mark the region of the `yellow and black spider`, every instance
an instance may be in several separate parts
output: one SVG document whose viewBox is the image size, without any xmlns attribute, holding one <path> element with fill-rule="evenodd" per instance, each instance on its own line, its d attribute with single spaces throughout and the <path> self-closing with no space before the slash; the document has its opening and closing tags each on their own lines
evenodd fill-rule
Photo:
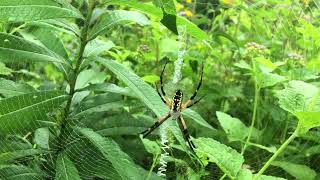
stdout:
<svg viewBox="0 0 320 180">
<path fill-rule="evenodd" d="M 158 88 L 159 87 L 156 87 L 158 94 L 163 102 L 170 108 L 170 111 L 166 114 L 158 119 L 151 127 L 140 133 L 141 134 L 143 134 L 143 138 L 144 138 L 148 135 L 165 121 L 171 117 L 175 120 L 176 118 L 178 121 L 178 123 L 184 137 L 192 151 L 194 151 L 195 146 L 193 142 L 192 142 L 188 131 L 187 126 L 182 116 L 181 112 L 186 109 L 189 108 L 199 102 L 204 96 L 195 101 L 194 100 L 200 87 L 201 87 L 203 74 L 203 62 L 202 65 L 200 75 L 200 80 L 198 85 L 197 88 L 194 93 L 186 103 L 182 104 L 183 98 L 183 94 L 181 90 L 180 89 L 176 90 L 175 94 L 172 99 L 172 100 L 167 97 L 165 92 L 164 89 L 163 80 L 163 76 L 167 63 L 166 63 L 161 73 L 160 79 L 161 89 L 162 95 L 160 92 Z"/>
</svg>

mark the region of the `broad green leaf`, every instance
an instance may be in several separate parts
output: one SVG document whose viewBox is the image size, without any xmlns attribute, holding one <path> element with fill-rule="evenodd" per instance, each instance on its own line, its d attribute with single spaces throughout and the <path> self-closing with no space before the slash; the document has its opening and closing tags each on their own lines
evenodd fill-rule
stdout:
<svg viewBox="0 0 320 180">
<path fill-rule="evenodd" d="M 81 179 L 78 173 L 78 171 L 74 164 L 68 157 L 65 153 L 63 153 L 63 152 L 59 154 L 56 163 L 56 173 L 55 180 L 79 180 Z"/>
<path fill-rule="evenodd" d="M 42 1 L 36 0 L 0 0 L 0 21 L 11 22 L 33 21 L 38 20 L 44 19 L 67 18 L 83 18 L 80 12 L 69 4 L 65 2 L 58 0 L 40 0 Z"/>
<path fill-rule="evenodd" d="M 253 59 L 258 62 L 260 64 L 264 66 L 264 67 L 269 69 L 270 70 L 267 72 L 271 72 L 277 68 L 278 66 L 271 61 L 271 60 L 261 56 L 257 57 Z"/>
<path fill-rule="evenodd" d="M 217 111 L 216 114 L 221 125 L 227 135 L 229 140 L 232 141 L 243 140 L 247 137 L 248 133 L 248 129 L 249 130 L 239 119 L 231 117 L 231 116 L 225 113 Z"/>
<path fill-rule="evenodd" d="M 63 59 L 49 50 L 32 42 L 26 40 L 20 37 L 15 36 L 3 33 L 0 33 L 0 61 L 8 62 L 12 63 L 31 62 L 47 62 L 66 63 L 66 61 L 62 60 Z"/>
<path fill-rule="evenodd" d="M 300 136 L 302 134 L 304 134 L 312 128 L 320 126 L 320 111 L 316 112 L 298 112 L 297 111 L 296 116 L 299 120 L 298 124 L 299 132 Z"/>
<path fill-rule="evenodd" d="M 149 21 L 147 17 L 142 14 L 138 12 L 121 10 L 116 10 L 112 11 L 108 11 L 104 13 L 100 16 L 95 24 L 89 34 L 89 39 L 93 39 L 100 34 L 107 33 L 110 29 L 122 24 L 126 24 L 132 22 L 136 23 L 142 26 L 150 24 L 149 23 Z"/>
<path fill-rule="evenodd" d="M 235 66 L 240 68 L 243 69 L 251 70 L 252 69 L 250 65 L 246 62 L 242 60 L 234 64 Z"/>
<path fill-rule="evenodd" d="M 156 0 L 154 1 L 157 6 L 162 9 L 163 13 L 163 18 L 161 19 L 161 23 L 165 26 L 171 31 L 177 35 L 178 35 L 177 23 L 176 8 L 174 2 L 171 0 Z"/>
<path fill-rule="evenodd" d="M 273 86 L 277 84 L 278 83 L 285 81 L 286 79 L 285 77 L 272 73 L 264 72 L 260 72 L 258 73 L 257 74 L 257 83 L 260 88 L 263 88 Z"/>
<path fill-rule="evenodd" d="M 244 159 L 242 155 L 241 155 L 235 150 L 221 143 L 210 138 L 197 138 L 199 139 L 194 139 L 194 142 L 197 148 L 195 150 L 197 154 L 200 158 L 208 159 L 207 161 L 215 163 L 221 170 L 231 178 L 235 178 L 238 173 L 240 170 L 242 163 L 243 165 Z"/>
<path fill-rule="evenodd" d="M 50 149 L 49 144 L 49 137 L 50 133 L 49 128 L 40 128 L 36 130 L 34 134 L 34 142 L 37 146 L 38 147 L 42 148 L 43 149 Z"/>
<path fill-rule="evenodd" d="M 110 161 L 112 165 L 120 176 L 124 179 L 143 179 L 146 175 L 146 171 L 142 168 L 135 164 L 131 158 L 125 153 L 121 150 L 119 146 L 110 138 L 104 138 L 100 135 L 90 129 L 86 129 L 82 128 L 76 130 L 87 139 L 95 148 L 99 150 L 106 159 L 106 160 Z"/>
<path fill-rule="evenodd" d="M 90 41 L 87 45 L 84 52 L 84 57 L 95 56 L 96 56 L 111 49 L 111 48 L 115 47 L 115 44 L 111 41 L 104 41 L 95 39 L 95 40 Z"/>
<path fill-rule="evenodd" d="M 298 135 L 300 136 L 304 134 L 311 128 L 315 127 L 320 126 L 320 93 L 319 89 L 315 86 L 301 81 L 290 81 L 288 87 L 282 90 L 278 91 L 277 96 L 279 100 L 280 107 L 291 113 L 296 116 L 299 120 L 298 125 Z"/>
<path fill-rule="evenodd" d="M 297 112 L 311 112 L 320 111 L 320 93 L 319 89 L 315 86 L 311 84 L 303 82 L 304 81 L 290 81 L 288 85 L 285 89 L 278 91 L 276 95 L 278 97 L 279 101 L 280 107 L 289 112 L 295 115 L 296 115 Z"/>
<path fill-rule="evenodd" d="M 8 80 L 0 78 L 0 94 L 1 94 L 6 97 L 10 97 L 19 95 L 29 93 L 35 92 L 36 90 L 31 86 L 30 85 L 21 83 L 15 82 Z"/>
<path fill-rule="evenodd" d="M 316 176 L 316 172 L 307 166 L 305 165 L 297 164 L 289 162 L 281 161 L 273 161 L 271 165 L 276 166 L 281 168 L 297 179 L 304 180 L 314 180 Z"/>
<path fill-rule="evenodd" d="M 48 176 L 45 173 L 38 170 L 34 170 L 28 167 L 20 165 L 3 165 L 5 166 L 0 165 L 0 179 L 7 180 L 31 180 L 40 179 L 44 179 Z"/>
<path fill-rule="evenodd" d="M 96 59 L 93 59 L 101 63 L 105 66 L 111 71 L 118 76 L 118 78 L 124 82 L 136 95 L 142 101 L 159 117 L 168 112 L 168 109 L 161 100 L 160 98 L 154 89 L 135 74 L 134 73 L 115 61 L 96 57 Z M 203 119 L 202 119 L 200 115 L 190 109 L 183 111 L 184 116 L 192 118 L 196 123 L 209 128 L 212 129 L 215 129 L 210 125 Z"/>
<path fill-rule="evenodd" d="M 142 143 L 143 141 L 144 146 L 148 152 L 154 155 L 155 156 L 160 155 L 161 153 L 161 149 L 159 145 L 159 144 L 154 141 L 152 141 L 146 138 L 141 138 Z"/>
<path fill-rule="evenodd" d="M 48 120 L 47 113 L 54 111 L 58 107 L 68 98 L 63 92 L 55 91 L 44 91 L 42 92 L 38 92 L 20 95 L 4 99 L 0 101 L 0 134 L 22 134 L 36 129 L 42 127 L 48 126 L 54 124 L 54 123 Z"/>
</svg>

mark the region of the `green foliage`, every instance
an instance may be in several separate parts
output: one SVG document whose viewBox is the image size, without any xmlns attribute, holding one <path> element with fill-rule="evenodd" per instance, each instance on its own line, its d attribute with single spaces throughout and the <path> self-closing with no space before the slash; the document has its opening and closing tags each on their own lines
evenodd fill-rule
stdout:
<svg viewBox="0 0 320 180">
<path fill-rule="evenodd" d="M 222 0 L 213 2 L 209 0 L 142 0 L 0 0 L 0 179 L 85 179 L 112 179 L 116 180 L 139 179 L 233 179 L 246 180 L 319 179 L 320 137 L 319 28 L 320 11 L 316 1 L 238 1 Z M 187 102 L 197 88 L 202 61 L 204 65 L 202 85 L 193 101 L 202 100 L 191 108 L 182 111 L 190 137 L 196 146 L 192 152 L 183 135 L 187 132 L 180 129 L 176 120 L 170 118 L 146 138 L 138 135 L 153 124 L 171 109 L 161 100 L 155 88 L 162 89 L 159 82 L 164 62 L 167 67 L 162 79 L 167 101 L 171 100 L 177 89 L 183 90 L 183 103 Z M 172 82 L 177 76 L 182 76 L 178 83 Z"/>
</svg>

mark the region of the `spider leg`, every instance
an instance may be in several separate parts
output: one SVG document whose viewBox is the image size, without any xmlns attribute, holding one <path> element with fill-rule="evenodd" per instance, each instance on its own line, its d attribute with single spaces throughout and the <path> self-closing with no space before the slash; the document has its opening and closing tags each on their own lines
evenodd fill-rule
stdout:
<svg viewBox="0 0 320 180">
<path fill-rule="evenodd" d="M 203 78 L 203 71 L 204 65 L 202 60 L 202 65 L 201 69 L 200 80 L 198 84 L 197 88 L 194 93 L 187 102 L 183 105 L 183 109 L 185 109 L 192 106 L 200 101 L 203 97 L 202 97 L 198 100 L 194 102 L 193 101 L 197 94 L 197 93 L 201 86 Z"/>
<path fill-rule="evenodd" d="M 160 80 L 161 87 L 161 91 L 164 97 L 165 95 L 166 97 L 166 94 L 164 90 L 163 77 L 166 66 L 168 62 L 166 62 L 161 73 Z"/>
<path fill-rule="evenodd" d="M 171 116 L 170 113 L 167 113 L 167 114 L 161 117 L 150 127 L 144 131 L 139 134 L 143 134 L 143 138 L 145 138 L 147 136 L 154 130 L 158 127 Z"/>
<path fill-rule="evenodd" d="M 191 150 L 194 152 L 194 148 L 196 148 L 194 144 L 191 139 L 190 135 L 189 134 L 189 130 L 188 132 L 187 126 L 182 116 L 179 116 L 178 119 L 178 123 L 181 130 L 183 134 L 185 141 L 187 141 L 188 144 Z"/>
<path fill-rule="evenodd" d="M 185 107 L 183 108 L 189 108 L 201 101 L 205 96 L 205 95 L 201 97 L 197 100 L 196 101 L 192 101 L 192 102 L 188 104 L 186 103 Z"/>
<path fill-rule="evenodd" d="M 170 108 L 171 107 L 171 103 L 170 98 L 169 100 L 166 96 L 162 96 L 156 84 L 156 89 L 158 94 L 163 102 Z"/>
</svg>

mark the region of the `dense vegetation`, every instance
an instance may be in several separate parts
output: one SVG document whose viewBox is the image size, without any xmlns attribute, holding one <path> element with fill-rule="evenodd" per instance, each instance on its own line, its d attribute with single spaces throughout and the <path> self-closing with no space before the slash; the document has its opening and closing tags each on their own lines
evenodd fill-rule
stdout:
<svg viewBox="0 0 320 180">
<path fill-rule="evenodd" d="M 0 179 L 10 180 L 31 179 L 125 179 L 222 179 L 255 180 L 298 179 L 305 180 L 320 179 L 320 85 L 319 80 L 320 58 L 320 14 L 318 1 L 304 0 L 252 0 L 248 1 L 232 0 L 23 0 L 0 0 Z M 202 85 L 196 98 L 205 97 L 190 109 L 182 112 L 196 148 L 194 153 L 185 141 L 176 120 L 168 120 L 146 138 L 138 134 L 151 126 L 155 121 L 169 111 L 156 92 L 155 85 L 159 86 L 160 74 L 165 63 L 168 63 L 164 76 L 164 87 L 170 99 L 178 88 L 184 92 L 184 102 L 193 94 L 199 82 L 202 62 L 204 64 Z"/>
</svg>

